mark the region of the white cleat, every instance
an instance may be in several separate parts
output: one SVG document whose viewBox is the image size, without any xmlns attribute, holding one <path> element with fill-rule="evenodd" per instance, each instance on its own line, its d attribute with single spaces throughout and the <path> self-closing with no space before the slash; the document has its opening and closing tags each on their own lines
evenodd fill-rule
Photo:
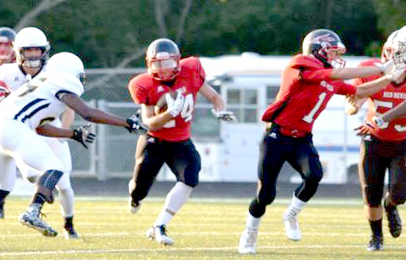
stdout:
<svg viewBox="0 0 406 260">
<path fill-rule="evenodd" d="M 240 238 L 239 244 L 238 251 L 240 254 L 255 254 L 256 252 L 256 247 L 258 231 L 252 229 L 246 228 L 242 234 Z"/>
<path fill-rule="evenodd" d="M 297 218 L 298 212 L 293 209 L 288 209 L 285 213 L 283 218 L 284 222 L 285 230 L 287 238 L 293 241 L 299 241 L 301 238 L 301 232 L 299 226 L 298 220 Z"/>
<path fill-rule="evenodd" d="M 136 214 L 139 210 L 141 206 L 141 203 L 139 202 L 137 203 L 133 201 L 131 195 L 129 198 L 129 210 L 132 214 Z"/>
<path fill-rule="evenodd" d="M 156 240 L 157 242 L 166 246 L 170 246 L 174 244 L 174 240 L 168 236 L 167 237 L 166 230 L 166 229 L 164 225 L 161 226 L 153 227 L 152 227 L 147 230 L 146 235 L 148 239 L 152 240 Z"/>
</svg>

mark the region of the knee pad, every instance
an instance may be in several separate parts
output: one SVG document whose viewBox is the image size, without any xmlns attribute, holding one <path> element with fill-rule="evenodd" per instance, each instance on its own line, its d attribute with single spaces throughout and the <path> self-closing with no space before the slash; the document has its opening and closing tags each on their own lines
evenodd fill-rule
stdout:
<svg viewBox="0 0 406 260">
<path fill-rule="evenodd" d="M 365 202 L 371 207 L 377 207 L 381 204 L 383 196 L 383 186 L 379 184 L 370 184 L 365 187 L 362 190 L 364 197 Z"/>
</svg>

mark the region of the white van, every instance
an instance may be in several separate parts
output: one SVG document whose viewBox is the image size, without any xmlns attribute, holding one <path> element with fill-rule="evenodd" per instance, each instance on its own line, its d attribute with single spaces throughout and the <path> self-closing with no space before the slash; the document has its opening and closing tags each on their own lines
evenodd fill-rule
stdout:
<svg viewBox="0 0 406 260">
<path fill-rule="evenodd" d="M 254 53 L 244 53 L 240 55 L 229 55 L 210 58 L 202 56 L 201 61 L 208 79 L 224 98 L 227 104 L 227 108 L 235 113 L 238 119 L 238 123 L 226 123 L 215 120 L 210 113 L 211 105 L 202 99 L 197 102 L 195 120 L 193 128 L 194 142 L 202 157 L 202 170 L 200 174 L 200 181 L 249 182 L 256 182 L 259 151 L 259 145 L 265 125 L 260 119 L 263 112 L 268 104 L 272 103 L 279 89 L 281 72 L 287 65 L 292 56 L 265 56 Z M 364 113 L 362 112 L 355 116 L 347 116 L 344 112 L 344 97 L 337 95 L 331 99 L 329 104 L 316 121 L 314 127 L 314 143 L 319 153 L 324 170 L 324 177 L 321 183 L 333 183 L 338 184 L 357 181 L 357 166 L 360 140 L 355 135 L 353 129 L 363 123 Z M 301 177 L 286 163 L 279 177 L 279 181 L 299 182 Z M 363 60 L 369 57 L 345 57 L 348 67 L 355 67 Z"/>
</svg>

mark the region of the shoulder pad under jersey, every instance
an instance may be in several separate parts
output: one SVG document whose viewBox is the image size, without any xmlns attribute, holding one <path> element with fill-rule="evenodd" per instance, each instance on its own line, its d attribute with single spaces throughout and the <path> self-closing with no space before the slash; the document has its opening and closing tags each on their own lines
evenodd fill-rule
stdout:
<svg viewBox="0 0 406 260">
<path fill-rule="evenodd" d="M 301 55 L 300 54 L 295 56 L 294 56 L 289 65 L 291 67 L 295 69 L 311 69 L 309 70 L 316 69 L 323 69 L 324 67 L 323 63 L 317 59 L 311 56 Z"/>
</svg>

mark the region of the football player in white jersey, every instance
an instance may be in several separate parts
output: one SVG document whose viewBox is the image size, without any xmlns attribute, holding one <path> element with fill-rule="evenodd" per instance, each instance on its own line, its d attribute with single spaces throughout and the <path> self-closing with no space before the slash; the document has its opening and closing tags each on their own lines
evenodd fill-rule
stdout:
<svg viewBox="0 0 406 260">
<path fill-rule="evenodd" d="M 39 28 L 33 27 L 26 27 L 19 31 L 16 36 L 13 44 L 17 63 L 11 63 L 0 66 L 0 79 L 8 88 L 11 92 L 16 90 L 21 86 L 39 74 L 46 71 L 46 65 L 49 55 L 50 45 L 45 34 Z M 71 156 L 69 146 L 66 140 L 44 137 L 49 145 L 57 156 L 61 159 L 64 164 L 66 173 L 58 183 L 56 187 L 58 191 L 63 215 L 65 220 L 64 229 L 65 238 L 80 238 L 74 227 L 73 223 L 74 205 L 74 193 L 70 181 L 70 174 L 72 167 Z M 0 178 L 0 218 L 4 218 L 4 205 L 5 199 L 11 191 L 15 182 L 15 176 L 10 176 L 7 178 Z M 61 120 L 58 118 L 50 123 L 55 126 L 69 129 L 74 119 L 74 112 L 68 108 L 62 116 Z M 18 169 L 25 180 L 34 183 L 39 173 L 27 167 L 22 166 Z"/>
<path fill-rule="evenodd" d="M 57 118 L 69 107 L 86 120 L 91 122 L 125 127 L 131 132 L 145 134 L 148 129 L 135 115 L 126 119 L 89 107 L 80 97 L 84 91 L 82 81 L 84 77 L 84 69 L 82 61 L 75 54 L 63 52 L 54 55 L 49 59 L 47 72 L 39 75 L 12 93 L 0 103 L 0 171 L 2 175 L 14 174 L 14 160 L 18 166 L 22 165 L 30 167 L 41 173 L 36 182 L 36 190 L 31 203 L 25 212 L 20 215 L 19 220 L 23 225 L 36 229 L 45 236 L 56 236 L 57 232 L 44 221 L 39 216 L 44 203 L 52 201 L 52 192 L 58 182 L 64 175 L 65 167 L 62 161 L 55 154 L 43 138 L 37 134 L 36 130 L 44 124 Z M 73 137 L 75 131 L 65 130 L 60 133 L 59 137 Z"/>
</svg>

